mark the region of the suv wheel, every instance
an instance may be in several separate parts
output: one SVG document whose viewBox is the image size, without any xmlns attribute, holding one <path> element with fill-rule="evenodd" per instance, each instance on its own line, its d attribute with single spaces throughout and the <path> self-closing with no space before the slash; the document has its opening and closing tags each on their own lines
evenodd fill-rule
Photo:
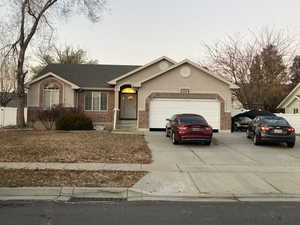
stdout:
<svg viewBox="0 0 300 225">
<path fill-rule="evenodd" d="M 176 145 L 177 143 L 178 145 L 178 141 L 177 141 L 174 133 L 172 131 L 172 143 Z"/>
<path fill-rule="evenodd" d="M 295 146 L 295 142 L 288 142 L 287 145 L 289 148 L 293 148 Z"/>
<path fill-rule="evenodd" d="M 258 140 L 257 134 L 255 134 L 253 138 L 253 141 L 254 145 L 259 145 L 260 143 Z"/>
<path fill-rule="evenodd" d="M 211 140 L 204 142 L 204 145 L 208 145 L 207 146 L 211 145 Z"/>
</svg>

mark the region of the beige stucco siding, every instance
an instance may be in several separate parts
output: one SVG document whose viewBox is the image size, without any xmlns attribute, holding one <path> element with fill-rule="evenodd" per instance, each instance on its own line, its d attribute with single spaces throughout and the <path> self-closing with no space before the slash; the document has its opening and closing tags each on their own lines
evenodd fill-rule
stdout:
<svg viewBox="0 0 300 225">
<path fill-rule="evenodd" d="M 232 104 L 232 93 L 229 87 L 229 85 L 217 79 L 193 66 L 185 64 L 177 68 L 169 71 L 163 74 L 162 75 L 144 83 L 142 85 L 138 93 L 138 110 L 145 110 L 145 101 L 148 96 L 152 93 L 159 92 L 180 93 L 180 89 L 189 89 L 191 93 L 205 93 L 218 94 L 224 99 L 225 103 L 225 108 L 226 112 L 231 112 Z M 183 66 L 188 66 L 191 70 L 191 74 L 188 78 L 184 78 L 180 73 Z"/>
<path fill-rule="evenodd" d="M 296 99 L 294 99 L 291 103 L 287 105 L 285 109 L 285 113 L 289 114 L 293 114 L 294 113 L 294 109 L 298 109 L 300 113 L 300 100 Z"/>
<path fill-rule="evenodd" d="M 119 90 L 121 86 L 128 84 L 133 85 L 133 86 L 137 84 L 141 81 L 146 79 L 151 76 L 160 72 L 167 69 L 168 68 L 173 65 L 172 63 L 164 59 L 160 61 L 138 72 L 117 82 L 116 88 Z"/>
<path fill-rule="evenodd" d="M 39 83 L 35 83 L 29 86 L 31 87 L 28 89 L 27 98 L 27 106 L 30 107 L 38 107 L 39 105 Z"/>
<path fill-rule="evenodd" d="M 63 90 L 64 96 L 64 106 L 67 107 L 74 107 L 74 91 L 68 84 L 64 84 L 64 92 Z"/>
<path fill-rule="evenodd" d="M 52 80 L 58 83 L 62 86 L 62 92 L 61 90 L 62 98 L 62 102 L 65 107 L 74 107 L 75 100 L 74 97 L 74 91 L 69 84 L 66 83 L 52 76 L 49 76 L 35 83 L 31 84 L 28 90 L 27 100 L 28 104 L 28 107 L 40 107 L 40 103 L 42 99 L 43 91 L 41 88 L 44 88 L 44 85 L 40 85 L 46 82 L 51 82 L 51 80 Z"/>
</svg>

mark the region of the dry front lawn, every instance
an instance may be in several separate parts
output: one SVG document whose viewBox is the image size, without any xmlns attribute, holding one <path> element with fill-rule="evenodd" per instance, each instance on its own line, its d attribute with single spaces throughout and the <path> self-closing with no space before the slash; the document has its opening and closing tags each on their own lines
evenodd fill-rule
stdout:
<svg viewBox="0 0 300 225">
<path fill-rule="evenodd" d="M 58 187 L 62 186 L 75 187 L 131 187 L 142 178 L 146 174 L 143 172 L 134 172 L 112 171 L 85 171 L 63 170 L 38 170 L 16 169 L 0 169 L 0 187 Z"/>
<path fill-rule="evenodd" d="M 0 133 L 0 162 L 84 162 L 118 163 L 151 163 L 151 152 L 147 145 L 143 136 L 142 135 L 124 134 L 114 134 L 109 132 L 89 131 L 61 132 L 53 131 L 4 131 Z"/>
</svg>

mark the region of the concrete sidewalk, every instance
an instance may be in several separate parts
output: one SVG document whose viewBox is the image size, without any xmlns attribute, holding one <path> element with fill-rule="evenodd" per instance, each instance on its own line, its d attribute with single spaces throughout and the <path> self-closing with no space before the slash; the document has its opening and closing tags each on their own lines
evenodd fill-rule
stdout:
<svg viewBox="0 0 300 225">
<path fill-rule="evenodd" d="M 211 173 L 215 172 L 228 173 L 249 173 L 247 172 L 256 173 L 300 173 L 300 166 L 270 166 L 262 165 L 258 166 L 238 165 L 200 165 L 197 163 L 193 163 L 187 164 L 181 163 L 167 164 L 165 165 L 157 163 L 147 164 L 121 164 L 99 163 L 32 163 L 10 162 L 0 162 L 0 168 L 9 169 L 53 169 L 76 170 L 101 171 L 136 171 L 155 172 L 172 173 L 170 172 L 187 173 L 198 173 L 204 172 Z"/>
<path fill-rule="evenodd" d="M 121 164 L 99 163 L 31 163 L 9 162 L 0 162 L 0 168 L 11 169 L 55 169 L 72 170 L 76 170 L 103 171 L 108 171 L 112 170 L 119 171 L 144 171 L 142 167 L 144 166 L 141 164 Z"/>
</svg>

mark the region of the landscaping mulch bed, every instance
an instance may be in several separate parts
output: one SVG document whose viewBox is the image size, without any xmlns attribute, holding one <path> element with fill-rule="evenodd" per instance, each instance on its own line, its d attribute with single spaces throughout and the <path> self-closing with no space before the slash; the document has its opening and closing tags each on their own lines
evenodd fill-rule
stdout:
<svg viewBox="0 0 300 225">
<path fill-rule="evenodd" d="M 84 162 L 118 163 L 152 163 L 151 152 L 146 143 L 143 135 L 127 134 L 115 134 L 103 131 L 76 131 L 72 132 L 54 131 L 4 131 L 0 133 L 0 162 Z"/>
<path fill-rule="evenodd" d="M 139 172 L 109 171 L 88 171 L 66 170 L 40 170 L 18 169 L 0 169 L 0 187 L 58 187 L 62 186 L 75 187 L 131 187 L 143 177 L 147 173 L 143 172 Z"/>
</svg>

